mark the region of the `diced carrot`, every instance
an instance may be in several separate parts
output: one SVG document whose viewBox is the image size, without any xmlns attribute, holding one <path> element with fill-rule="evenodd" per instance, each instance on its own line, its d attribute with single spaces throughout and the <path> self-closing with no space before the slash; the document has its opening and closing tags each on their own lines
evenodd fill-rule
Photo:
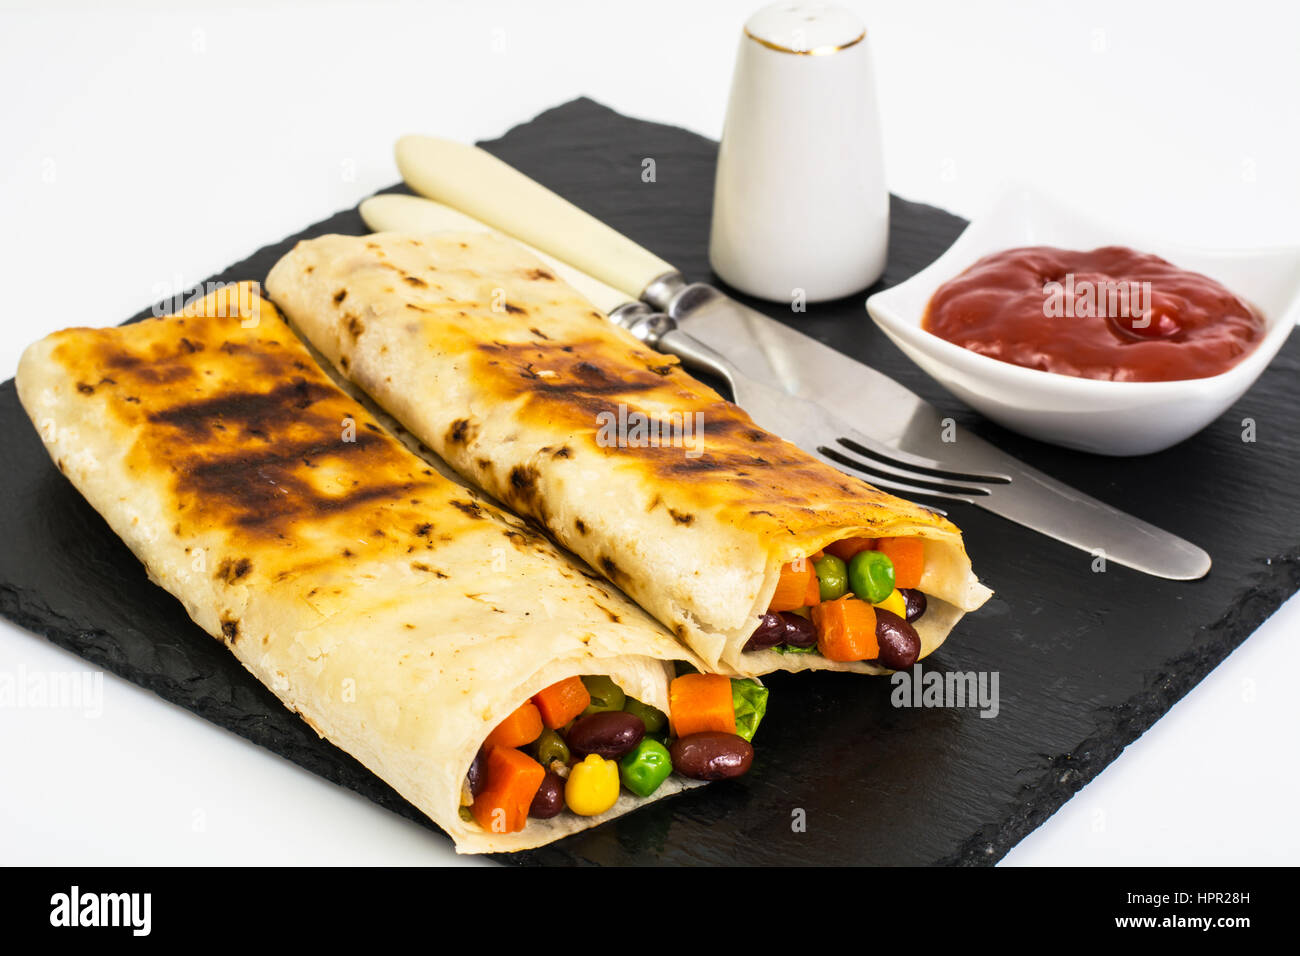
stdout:
<svg viewBox="0 0 1300 956">
<path fill-rule="evenodd" d="M 537 739 L 543 731 L 543 723 L 541 714 L 537 706 L 530 702 L 526 702 L 504 719 L 488 736 L 482 745 L 490 751 L 494 748 L 514 748 L 523 746 Z"/>
<path fill-rule="evenodd" d="M 783 565 L 775 592 L 769 605 L 769 611 L 789 611 L 806 606 L 806 599 L 810 586 L 809 581 L 816 582 L 816 575 L 811 562 L 804 558 Z"/>
<path fill-rule="evenodd" d="M 673 736 L 678 738 L 704 731 L 718 731 L 732 734 L 736 733 L 736 727 L 731 682 L 727 676 L 715 674 L 684 674 L 672 680 L 669 692 L 670 720 Z"/>
<path fill-rule="evenodd" d="M 876 634 L 876 613 L 871 604 L 849 595 L 822 603 L 812 609 L 812 618 L 818 633 L 818 649 L 828 660 L 843 662 L 872 660 L 878 657 L 880 652 Z"/>
<path fill-rule="evenodd" d="M 820 603 L 820 583 L 814 568 L 814 572 L 809 581 L 804 598 L 804 605 L 810 607 Z"/>
<path fill-rule="evenodd" d="M 536 705 L 545 726 L 550 729 L 556 729 L 564 726 L 579 715 L 588 707 L 591 701 L 590 693 L 577 675 L 551 685 L 532 697 L 532 703 Z"/>
<path fill-rule="evenodd" d="M 877 543 L 877 549 L 889 557 L 894 566 L 896 587 L 907 589 L 919 587 L 924 569 L 924 541 L 919 538 L 881 538 Z"/>
<path fill-rule="evenodd" d="M 875 546 L 874 538 L 854 537 L 840 540 L 826 546 L 825 551 L 847 562 L 851 560 L 854 555 L 865 550 L 872 550 Z"/>
<path fill-rule="evenodd" d="M 525 826 L 530 806 L 545 777 L 545 770 L 539 763 L 521 751 L 508 747 L 497 746 L 488 750 L 486 772 L 486 785 L 469 809 L 480 826 L 494 833 L 510 833 L 519 831 Z"/>
</svg>

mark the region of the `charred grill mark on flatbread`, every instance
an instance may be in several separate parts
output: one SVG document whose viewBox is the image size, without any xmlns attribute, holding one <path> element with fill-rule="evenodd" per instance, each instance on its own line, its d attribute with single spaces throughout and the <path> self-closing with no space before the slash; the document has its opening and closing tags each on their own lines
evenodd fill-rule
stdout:
<svg viewBox="0 0 1300 956">
<path fill-rule="evenodd" d="M 550 401 L 566 401 L 585 412 L 593 410 L 616 410 L 618 404 L 609 400 L 613 398 L 626 397 L 651 391 L 657 387 L 657 383 L 615 380 L 592 372 L 595 367 L 586 362 L 578 364 L 587 368 L 575 369 L 578 374 L 571 380 L 544 378 L 534 389 L 538 396 Z"/>
<path fill-rule="evenodd" d="M 247 430 L 264 433 L 281 430 L 302 421 L 299 414 L 322 400 L 334 397 L 336 391 L 321 383 L 313 383 L 298 377 L 273 388 L 270 392 L 240 392 L 223 394 L 178 405 L 149 413 L 146 418 L 152 423 L 171 425 L 196 438 L 211 432 L 215 427 L 237 425 Z M 332 430 L 341 436 L 341 425 Z"/>
<path fill-rule="evenodd" d="M 514 466 L 509 473 L 509 481 L 513 499 L 531 505 L 536 501 L 538 476 L 537 470 L 531 466 Z"/>
<path fill-rule="evenodd" d="M 190 366 L 175 361 L 175 357 L 159 354 L 155 357 L 143 357 L 106 345 L 100 349 L 99 359 L 103 366 L 144 385 L 165 385 L 174 384 L 191 377 L 194 373 Z"/>
<path fill-rule="evenodd" d="M 92 366 L 97 375 L 106 369 L 151 398 L 155 390 L 169 386 L 190 385 L 199 374 L 210 378 L 223 370 L 229 371 L 232 363 L 240 365 L 244 379 L 284 380 L 289 377 L 289 370 L 308 371 L 309 367 L 297 357 L 287 358 L 283 342 L 277 336 L 289 333 L 277 317 L 264 318 L 266 333 L 246 343 L 211 334 L 203 323 L 239 322 L 239 317 L 233 314 L 229 319 L 190 316 L 189 335 L 177 338 L 159 338 L 142 343 L 139 349 L 125 348 L 109 334 L 112 330 L 82 330 L 94 338 L 84 350 L 66 357 L 69 363 Z M 219 353 L 199 361 L 193 356 L 202 351 Z M 268 303 L 265 311 L 274 314 Z M 97 379 L 103 385 L 106 376 Z"/>
<path fill-rule="evenodd" d="M 252 566 L 251 560 L 246 557 L 242 557 L 238 559 L 226 558 L 219 565 L 215 576 L 226 583 L 231 584 L 248 574 Z"/>
<path fill-rule="evenodd" d="M 550 548 L 550 542 L 543 531 L 525 522 L 521 525 L 503 530 L 502 535 L 521 547 L 536 549 L 541 548 Z"/>
<path fill-rule="evenodd" d="M 449 444 L 467 444 L 472 442 L 477 433 L 477 427 L 469 420 L 461 417 L 453 422 L 446 435 L 446 439 Z"/>
<path fill-rule="evenodd" d="M 480 519 L 484 518 L 483 509 L 479 503 L 472 501 L 452 500 L 449 504 L 467 516 L 473 519 Z"/>
<path fill-rule="evenodd" d="M 417 485 L 414 481 L 360 484 L 340 494 L 326 494 L 300 475 L 302 457 L 351 457 L 380 462 L 390 449 L 383 449 L 380 457 L 369 453 L 377 441 L 359 435 L 356 442 L 333 441 L 303 445 L 263 455 L 241 453 L 191 461 L 177 477 L 176 490 L 181 497 L 191 499 L 204 515 L 227 518 L 233 524 L 251 532 L 282 533 L 296 520 L 351 511 L 374 501 L 404 494 Z M 349 462 L 347 467 L 367 468 L 363 462 Z"/>
</svg>

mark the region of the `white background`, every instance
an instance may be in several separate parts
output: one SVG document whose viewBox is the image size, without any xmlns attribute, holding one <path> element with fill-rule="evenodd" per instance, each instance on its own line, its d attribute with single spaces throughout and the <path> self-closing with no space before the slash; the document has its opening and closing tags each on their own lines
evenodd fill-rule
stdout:
<svg viewBox="0 0 1300 956">
<path fill-rule="evenodd" d="M 659 0 L 653 3 L 56 3 L 0 4 L 0 278 L 0 379 L 11 376 L 23 346 L 58 327 L 107 324 L 397 180 L 390 145 L 403 132 L 424 132 L 470 140 L 491 136 L 581 93 L 629 114 L 719 136 L 739 27 L 758 3 Z M 1300 242 L 1300 12 L 1290 3 L 849 3 L 867 24 L 876 62 L 889 182 L 894 192 L 972 216 L 1009 177 L 1038 182 L 1122 223 L 1209 246 L 1257 246 Z M 0 863 L 430 863 L 453 859 L 442 840 L 128 683 L 105 674 L 102 713 L 0 708 Z M 1007 863 L 1300 863 L 1294 707 L 1300 601 L 1293 600 L 1096 780 L 1008 856 Z M 0 621 L 0 671 L 82 671 L 81 660 Z"/>
</svg>

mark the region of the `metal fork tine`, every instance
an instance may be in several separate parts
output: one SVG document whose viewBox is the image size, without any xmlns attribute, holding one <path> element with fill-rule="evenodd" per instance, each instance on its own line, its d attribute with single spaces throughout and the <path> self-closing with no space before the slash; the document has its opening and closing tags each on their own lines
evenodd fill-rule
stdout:
<svg viewBox="0 0 1300 956">
<path fill-rule="evenodd" d="M 924 477 L 949 481 L 984 482 L 998 484 L 1011 484 L 1012 478 L 1006 474 L 963 471 L 952 468 L 936 460 L 910 453 L 888 445 L 855 429 L 842 428 L 838 441 L 858 454 L 879 460 L 882 464 L 923 469 L 929 473 Z M 860 448 L 853 448 L 845 443 L 857 444 Z"/>
<path fill-rule="evenodd" d="M 879 489 L 901 494 L 908 497 L 924 497 L 974 503 L 971 497 L 960 493 L 929 488 L 872 474 L 860 466 L 849 457 L 840 455 L 837 450 L 821 447 L 814 452 L 819 459 L 843 472 L 866 482 Z"/>
<path fill-rule="evenodd" d="M 867 478 L 850 467 L 823 455 L 815 453 L 815 457 L 850 476 L 880 489 L 908 495 L 908 500 L 925 495 L 936 499 L 946 497 L 935 493 L 927 493 L 918 491 L 914 496 L 907 490 L 907 486 L 901 484 L 868 482 Z M 942 508 L 929 504 L 922 504 L 926 509 L 947 517 L 948 512 Z"/>
<path fill-rule="evenodd" d="M 838 460 L 877 480 L 890 480 L 908 484 L 912 486 L 931 489 L 935 492 L 963 496 L 962 500 L 966 500 L 968 496 L 983 497 L 990 494 L 988 489 L 978 485 L 966 484 L 894 467 L 864 456 L 851 454 L 846 444 L 840 439 L 838 447 L 818 449 L 830 453 Z"/>
<path fill-rule="evenodd" d="M 1009 485 L 1012 479 L 1005 474 L 960 470 L 946 466 L 937 460 L 898 449 L 847 425 L 842 419 L 811 403 L 782 395 L 783 410 L 789 415 L 797 403 L 803 414 L 796 433 L 810 436 L 816 434 L 821 442 L 838 446 L 835 450 L 839 453 L 852 452 L 854 465 L 910 482 L 938 482 L 946 486 L 957 483 L 961 490 L 983 495 L 992 493 L 981 485 Z"/>
<path fill-rule="evenodd" d="M 970 496 L 986 497 L 992 493 L 978 482 L 1001 484 L 1011 481 L 1006 476 L 954 471 L 943 467 L 939 462 L 890 447 L 850 427 L 824 408 L 764 384 L 743 380 L 732 384 L 738 402 L 762 426 L 799 444 L 812 453 L 831 452 L 838 460 L 831 462 L 836 467 L 846 466 L 866 475 L 879 487 L 914 494 L 968 501 Z"/>
</svg>

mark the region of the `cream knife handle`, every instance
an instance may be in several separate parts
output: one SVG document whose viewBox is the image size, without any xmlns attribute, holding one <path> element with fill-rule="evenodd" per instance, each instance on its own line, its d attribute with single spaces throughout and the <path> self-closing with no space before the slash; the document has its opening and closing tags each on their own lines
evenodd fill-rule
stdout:
<svg viewBox="0 0 1300 956">
<path fill-rule="evenodd" d="M 399 139 L 395 151 L 397 164 L 404 179 L 414 191 L 467 214 L 565 262 L 637 300 L 655 278 L 677 271 L 670 265 L 585 212 L 478 147 L 433 137 L 410 135 Z"/>
</svg>

